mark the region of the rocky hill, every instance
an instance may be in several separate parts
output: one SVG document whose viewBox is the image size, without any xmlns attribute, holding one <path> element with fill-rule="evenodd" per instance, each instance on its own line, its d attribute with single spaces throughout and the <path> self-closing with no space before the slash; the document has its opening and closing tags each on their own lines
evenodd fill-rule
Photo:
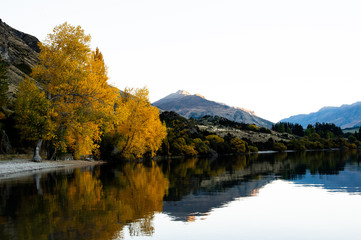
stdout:
<svg viewBox="0 0 361 240">
<path fill-rule="evenodd" d="M 220 103 L 212 101 L 205 99 L 202 95 L 198 94 L 192 95 L 187 92 L 183 90 L 171 94 L 153 103 L 153 105 L 163 110 L 168 111 L 172 111 L 176 112 L 185 117 L 190 118 L 199 118 L 207 115 L 214 116 L 220 116 L 236 122 L 251 124 L 256 124 L 254 125 L 270 128 L 272 127 L 272 122 L 268 121 L 257 116 L 251 111 L 245 109 L 233 107 Z"/>
<path fill-rule="evenodd" d="M 5 23 L 0 19 L 0 61 L 6 62 L 8 74 L 7 75 L 9 82 L 9 90 L 12 95 L 15 91 L 18 84 L 23 78 L 31 73 L 31 69 L 38 61 L 38 57 L 39 49 L 38 44 L 39 40 L 35 37 L 17 30 L 11 27 Z"/>
<path fill-rule="evenodd" d="M 343 105 L 339 107 L 325 107 L 316 112 L 308 114 L 303 114 L 292 116 L 288 118 L 282 120 L 279 122 L 284 122 L 297 123 L 301 125 L 305 128 L 309 124 L 315 124 L 316 122 L 333 123 L 343 129 L 346 128 L 350 128 L 357 127 L 361 126 L 361 102 L 357 102 L 350 105 Z"/>
</svg>

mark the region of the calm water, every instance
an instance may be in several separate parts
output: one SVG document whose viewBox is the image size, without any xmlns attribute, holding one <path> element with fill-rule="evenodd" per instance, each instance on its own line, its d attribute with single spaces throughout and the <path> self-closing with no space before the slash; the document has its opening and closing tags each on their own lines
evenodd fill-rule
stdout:
<svg viewBox="0 0 361 240">
<path fill-rule="evenodd" d="M 358 239 L 361 220 L 361 154 L 356 152 L 352 153 L 332 152 L 310 152 L 302 153 L 264 154 L 213 159 L 197 159 L 173 160 L 144 164 L 129 163 L 121 165 L 106 165 L 89 168 L 35 174 L 17 179 L 0 180 L 0 239 L 78 239 L 82 240 L 103 239 L 214 239 Z"/>
</svg>

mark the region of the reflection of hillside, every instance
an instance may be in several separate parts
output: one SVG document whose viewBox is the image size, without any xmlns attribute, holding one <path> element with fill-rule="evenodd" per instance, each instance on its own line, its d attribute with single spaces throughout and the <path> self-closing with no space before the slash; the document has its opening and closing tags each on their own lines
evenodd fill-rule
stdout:
<svg viewBox="0 0 361 240">
<path fill-rule="evenodd" d="M 293 153 L 228 156 L 216 159 L 201 159 L 197 158 L 173 160 L 147 164 L 127 163 L 120 165 L 105 165 L 90 169 L 75 170 L 70 172 L 55 172 L 35 175 L 31 181 L 23 181 L 9 180 L 0 182 L 0 239 L 113 239 L 123 232 L 125 225 L 132 235 L 152 235 L 154 231 L 153 222 L 154 213 L 163 211 L 180 221 L 194 221 L 197 216 L 207 215 L 212 209 L 221 207 L 237 198 L 255 196 L 262 187 L 275 179 L 284 179 L 303 184 L 321 184 L 325 188 L 337 191 L 360 192 L 361 182 L 360 156 L 356 153 L 346 154 L 339 152 L 306 152 L 302 153 Z"/>
<path fill-rule="evenodd" d="M 171 216 L 176 220 L 184 221 L 188 221 L 190 217 L 197 216 L 203 216 L 208 214 L 213 208 L 217 208 L 237 198 L 242 197 L 254 196 L 258 191 L 261 188 L 267 184 L 275 178 L 272 176 L 268 176 L 259 180 L 255 180 L 240 182 L 232 187 L 226 189 L 222 192 L 211 193 L 207 191 L 200 190 L 196 193 L 185 196 L 182 200 L 178 201 L 165 201 L 163 205 L 163 211 Z"/>
<path fill-rule="evenodd" d="M 183 171 L 175 170 L 173 177 L 175 181 L 182 179 L 183 184 L 189 182 L 189 186 L 182 186 L 184 190 L 183 194 L 187 189 L 188 193 L 181 197 L 177 195 L 177 201 L 169 201 L 176 197 L 167 197 L 163 205 L 163 211 L 167 213 L 178 220 L 185 221 L 191 216 L 206 215 L 211 209 L 219 207 L 237 198 L 243 197 L 254 196 L 258 191 L 261 188 L 271 181 L 275 179 L 275 173 L 279 172 L 291 163 L 287 160 L 279 161 L 267 161 L 269 156 L 263 156 L 266 158 L 259 161 L 257 158 L 251 159 L 245 156 L 240 156 L 236 157 L 228 157 L 214 161 L 208 161 L 204 159 L 197 163 L 195 159 L 190 160 L 192 164 L 185 162 L 183 167 L 180 163 L 176 166 Z M 278 155 L 283 160 L 285 155 Z M 200 169 L 200 166 L 204 166 L 203 170 Z M 181 171 L 182 175 L 176 175 Z M 189 166 L 194 166 L 190 170 Z M 172 192 L 170 188 L 169 193 Z"/>
<path fill-rule="evenodd" d="M 311 185 L 316 185 L 330 191 L 341 192 L 348 192 L 354 194 L 361 194 L 361 166 L 356 163 L 350 163 L 346 165 L 345 170 L 341 172 L 337 175 L 328 175 L 318 176 L 312 175 L 308 172 L 299 180 L 294 182 L 298 184 Z"/>
<path fill-rule="evenodd" d="M 254 196 L 260 189 L 271 181 L 278 178 L 287 179 L 307 179 L 308 174 L 316 179 L 332 179 L 340 185 L 336 189 L 346 188 L 353 192 L 355 190 L 360 191 L 361 181 L 361 173 L 359 168 L 352 172 L 343 171 L 346 162 L 355 155 L 342 154 L 341 152 L 312 152 L 304 153 L 285 153 L 276 155 L 272 154 L 260 155 L 251 159 L 245 156 L 238 156 L 238 158 L 230 157 L 212 161 L 192 159 L 191 164 L 187 161 L 183 164 L 177 164 L 178 170 L 168 174 L 170 177 L 170 187 L 169 194 L 176 193 L 176 196 L 166 196 L 164 204 L 163 211 L 174 217 L 177 220 L 186 221 L 191 216 L 207 215 L 213 208 L 217 208 L 237 198 L 244 197 Z M 181 180 L 182 184 L 179 191 L 172 190 L 173 186 Z M 332 186 L 330 180 L 328 185 L 324 182 L 325 188 Z M 344 180 L 338 182 L 339 177 Z"/>
</svg>

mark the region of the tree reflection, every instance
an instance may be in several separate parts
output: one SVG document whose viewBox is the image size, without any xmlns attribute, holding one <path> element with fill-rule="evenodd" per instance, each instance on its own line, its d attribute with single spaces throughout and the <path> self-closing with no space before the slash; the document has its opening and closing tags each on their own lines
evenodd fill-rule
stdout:
<svg viewBox="0 0 361 240">
<path fill-rule="evenodd" d="M 203 191 L 222 191 L 244 182 L 258 180 L 270 175 L 287 180 L 302 178 L 308 170 L 312 175 L 337 174 L 343 170 L 347 161 L 356 161 L 360 162 L 360 154 L 356 151 L 352 152 L 332 151 L 317 151 L 313 152 L 300 152 L 269 154 L 235 155 L 237 156 L 223 156 L 216 159 L 209 159 L 191 158 L 187 159 L 163 161 L 160 165 L 170 181 L 169 193 L 165 198 L 166 201 L 178 201 L 187 195 L 196 193 L 201 190 Z M 202 183 L 217 176 L 217 184 L 210 189 L 202 189 Z M 225 174 L 224 180 L 220 181 Z"/>
<path fill-rule="evenodd" d="M 168 194 L 164 199 L 168 201 L 175 201 L 179 200 L 184 196 L 196 191 L 201 188 L 201 181 L 230 172 L 238 171 L 246 167 L 249 162 L 258 155 L 236 155 L 234 156 L 226 156 L 215 159 L 203 158 L 198 158 L 174 159 L 161 162 L 160 165 L 170 182 Z"/>
<path fill-rule="evenodd" d="M 162 211 L 163 198 L 168 188 L 169 182 L 157 166 L 146 167 L 140 164 L 128 164 L 119 172 L 117 181 L 121 183 L 121 187 L 115 184 L 107 185 L 101 184 L 99 171 L 82 171 L 78 169 L 70 176 L 61 176 L 49 181 L 42 181 L 42 195 L 37 194 L 36 187 L 27 184 L 17 189 L 11 189 L 11 193 L 6 199 L 2 199 L 2 204 L 0 218 L 0 239 L 112 239 L 120 234 L 124 226 L 130 224 L 130 233 L 136 235 L 142 234 L 149 235 L 154 232 L 152 224 L 153 213 Z M 32 192 L 25 190 L 32 187 Z M 4 184 L 1 188 L 9 187 Z M 12 202 L 12 198 L 17 200 Z"/>
<path fill-rule="evenodd" d="M 226 156 L 215 159 L 197 158 L 170 160 L 147 164 L 129 163 L 119 166 L 107 165 L 90 170 L 76 170 L 68 175 L 53 173 L 49 174 L 37 175 L 28 182 L 17 183 L 7 182 L 0 183 L 0 239 L 40 239 L 112 239 L 122 236 L 126 225 L 129 230 L 130 235 L 152 235 L 155 230 L 153 224 L 154 213 L 162 211 L 164 206 L 163 201 L 179 201 L 188 195 L 195 195 L 200 192 L 204 195 L 209 195 L 206 205 L 198 204 L 205 212 L 224 203 L 224 198 L 230 201 L 235 197 L 246 197 L 251 195 L 271 180 L 279 178 L 286 179 L 294 179 L 301 178 L 308 172 L 312 174 L 337 174 L 344 169 L 346 162 L 351 161 L 359 165 L 361 159 L 359 152 L 346 153 L 336 152 L 311 152 Z M 167 207 L 177 208 L 182 205 L 180 201 Z M 227 195 L 228 189 L 229 198 L 219 197 L 219 202 L 216 196 Z M 189 198 L 185 205 L 193 200 Z"/>
<path fill-rule="evenodd" d="M 346 154 L 342 152 L 338 151 L 330 152 L 332 151 L 319 151 L 310 153 L 304 152 L 289 154 L 286 161 L 287 165 L 280 169 L 280 173 L 283 179 L 293 179 L 302 178 L 302 176 L 306 174 L 307 170 L 313 175 L 317 174 L 322 175 L 333 175 L 337 174 L 344 169 L 347 160 L 351 162 L 357 152 L 350 152 Z"/>
</svg>

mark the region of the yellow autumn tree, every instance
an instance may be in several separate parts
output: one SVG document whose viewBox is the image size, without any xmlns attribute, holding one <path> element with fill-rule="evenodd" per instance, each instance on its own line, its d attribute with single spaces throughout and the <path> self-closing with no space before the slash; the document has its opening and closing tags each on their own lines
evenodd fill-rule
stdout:
<svg viewBox="0 0 361 240">
<path fill-rule="evenodd" d="M 148 98 L 149 92 L 147 88 L 140 89 L 125 89 L 117 104 L 116 113 L 116 118 L 114 132 L 115 134 L 119 134 L 120 136 L 117 140 L 116 145 L 118 152 L 122 157 L 129 158 L 137 158 L 142 157 L 145 153 L 149 153 L 151 157 L 154 156 L 166 135 L 166 128 L 165 124 L 162 124 L 159 118 L 159 110 L 151 105 Z"/>
<path fill-rule="evenodd" d="M 99 144 L 105 131 L 120 137 L 114 143 L 122 157 L 137 158 L 147 153 L 154 156 L 166 134 L 166 127 L 160 122 L 158 109 L 152 106 L 148 100 L 148 89 L 125 90 L 121 96 L 120 91 L 108 84 L 107 68 L 100 50 L 92 51 L 90 47 L 90 35 L 86 35 L 80 26 L 75 27 L 65 23 L 54 28 L 53 33 L 48 35 L 47 39 L 40 45 L 39 64 L 32 69 L 31 77 L 36 81 L 39 88 L 36 93 L 47 103 L 46 108 L 28 105 L 28 112 L 39 114 L 39 119 L 46 121 L 48 128 L 44 129 L 45 124 L 28 124 L 32 131 L 27 131 L 25 127 L 19 127 L 28 139 L 38 139 L 37 152 L 39 152 L 43 139 L 48 140 L 52 143 L 54 155 L 70 151 L 76 159 L 99 152 Z M 20 88 L 19 95 L 24 99 L 31 99 L 30 92 L 24 88 Z M 20 106 L 18 112 L 19 124 L 26 121 L 26 116 L 20 113 Z"/>
<path fill-rule="evenodd" d="M 52 129 L 54 129 L 52 140 L 56 153 L 68 151 L 72 152 L 76 160 L 82 156 L 91 154 L 97 151 L 102 130 L 114 116 L 114 106 L 117 93 L 115 88 L 111 87 L 107 82 L 107 70 L 102 55 L 99 50 L 91 51 L 90 44 L 90 35 L 86 35 L 80 26 L 75 27 L 65 23 L 54 28 L 53 33 L 48 35 L 47 39 L 40 45 L 39 64 L 33 68 L 31 77 L 37 80 L 46 97 L 50 103 L 50 110 L 53 114 L 51 118 Z"/>
<path fill-rule="evenodd" d="M 36 86 L 34 81 L 28 77 L 24 81 L 19 84 L 17 98 L 15 102 L 15 112 L 17 113 L 15 117 L 17 123 L 16 125 L 21 131 L 25 139 L 30 140 L 38 141 L 34 153 L 34 160 L 39 161 L 41 160 L 39 152 L 43 139 L 47 140 L 51 139 L 52 135 L 52 125 L 50 120 L 51 116 L 50 101 L 46 97 L 44 92 L 43 92 Z"/>
</svg>

